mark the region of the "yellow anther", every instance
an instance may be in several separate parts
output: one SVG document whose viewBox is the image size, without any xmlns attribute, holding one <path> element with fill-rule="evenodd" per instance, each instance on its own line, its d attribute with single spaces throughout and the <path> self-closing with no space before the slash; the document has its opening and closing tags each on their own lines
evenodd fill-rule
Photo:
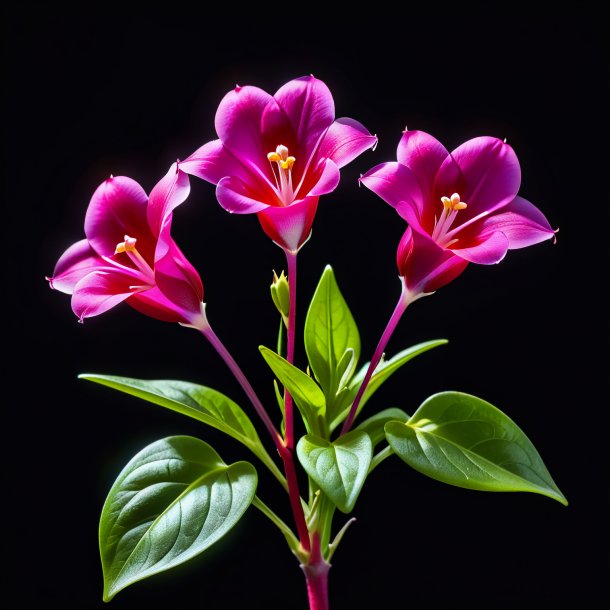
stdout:
<svg viewBox="0 0 610 610">
<path fill-rule="evenodd" d="M 291 170 L 296 160 L 295 156 L 288 156 L 289 150 L 285 145 L 278 145 L 275 152 L 268 153 L 267 157 L 269 161 L 277 163 L 280 168 L 284 170 Z"/>
<path fill-rule="evenodd" d="M 294 194 L 291 171 L 296 160 L 295 156 L 289 156 L 289 148 L 281 144 L 276 147 L 275 152 L 268 152 L 267 157 L 271 164 L 271 167 L 275 181 L 279 198 L 283 205 L 289 205 L 294 199 Z M 273 164 L 272 163 L 277 163 L 277 170 Z"/>
<path fill-rule="evenodd" d="M 441 200 L 445 209 L 454 211 L 453 210 L 457 211 L 462 210 L 467 208 L 467 203 L 460 201 L 460 197 L 458 193 L 454 193 L 450 198 L 443 196 Z"/>
<path fill-rule="evenodd" d="M 136 244 L 137 240 L 126 235 L 124 237 L 125 241 L 118 243 L 115 249 L 115 254 L 136 251 Z"/>
<path fill-rule="evenodd" d="M 282 160 L 280 163 L 281 168 L 290 170 L 294 164 L 296 160 L 294 156 L 288 156 L 286 160 Z"/>
</svg>

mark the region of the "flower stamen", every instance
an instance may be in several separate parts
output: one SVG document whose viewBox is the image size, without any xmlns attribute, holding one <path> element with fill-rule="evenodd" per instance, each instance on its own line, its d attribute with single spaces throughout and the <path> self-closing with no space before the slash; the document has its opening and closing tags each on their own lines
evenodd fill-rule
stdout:
<svg viewBox="0 0 610 610">
<path fill-rule="evenodd" d="M 283 205 L 288 205 L 294 201 L 294 193 L 292 179 L 292 168 L 296 160 L 294 156 L 289 156 L 289 149 L 285 146 L 280 144 L 276 149 L 276 151 L 268 153 L 267 157 L 271 165 L 275 180 L 278 192 L 278 196 Z M 277 171 L 274 166 L 273 163 L 277 164 Z"/>
<path fill-rule="evenodd" d="M 127 255 L 141 273 L 147 284 L 154 286 L 155 284 L 155 276 L 153 270 L 136 248 L 137 239 L 126 235 L 124 237 L 124 241 L 118 243 L 115 249 L 115 255 L 123 253 L 126 253 Z"/>
<path fill-rule="evenodd" d="M 442 247 L 447 247 L 458 241 L 458 239 L 446 239 L 449 232 L 458 212 L 467 208 L 467 203 L 460 200 L 460 195 L 454 192 L 450 197 L 442 196 L 441 201 L 444 208 L 440 215 L 440 219 L 435 219 L 435 226 L 431 237 Z"/>
</svg>

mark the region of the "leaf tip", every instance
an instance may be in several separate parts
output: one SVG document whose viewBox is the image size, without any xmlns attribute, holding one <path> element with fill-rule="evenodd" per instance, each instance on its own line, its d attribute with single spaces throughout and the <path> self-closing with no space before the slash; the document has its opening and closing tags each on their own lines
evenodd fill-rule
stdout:
<svg viewBox="0 0 610 610">
<path fill-rule="evenodd" d="M 551 498 L 556 500 L 564 506 L 566 507 L 570 504 L 569 503 L 567 499 L 559 489 L 553 490 L 554 493 L 550 496 Z"/>
<path fill-rule="evenodd" d="M 103 602 L 108 603 L 113 599 L 117 592 L 109 585 L 105 584 L 103 592 L 102 597 Z"/>
</svg>

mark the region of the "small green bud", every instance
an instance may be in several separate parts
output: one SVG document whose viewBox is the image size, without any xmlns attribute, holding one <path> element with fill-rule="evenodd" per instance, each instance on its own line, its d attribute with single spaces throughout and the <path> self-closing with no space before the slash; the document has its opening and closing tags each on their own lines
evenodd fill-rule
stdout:
<svg viewBox="0 0 610 610">
<path fill-rule="evenodd" d="M 288 321 L 290 302 L 288 280 L 282 270 L 279 278 L 274 270 L 273 277 L 273 282 L 270 287 L 272 299 L 280 314 L 281 314 L 285 324 L 287 325 Z"/>
</svg>

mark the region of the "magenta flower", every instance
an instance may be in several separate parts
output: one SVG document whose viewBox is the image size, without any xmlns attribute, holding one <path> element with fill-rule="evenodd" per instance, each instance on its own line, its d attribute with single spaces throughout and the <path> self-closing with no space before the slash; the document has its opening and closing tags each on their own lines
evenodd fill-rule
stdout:
<svg viewBox="0 0 610 610">
<path fill-rule="evenodd" d="M 421 131 L 405 131 L 398 146 L 397 162 L 381 163 L 361 177 L 361 182 L 395 208 L 409 225 L 398 247 L 397 260 L 400 275 L 404 278 L 407 289 L 414 294 L 431 292 L 455 279 L 469 263 L 490 264 L 501 262 L 508 250 L 525 247 L 552 238 L 554 232 L 543 214 L 531 203 L 517 195 L 521 178 L 520 166 L 513 149 L 506 143 L 492 137 L 480 137 L 467 141 L 450 154 L 435 138 Z"/>
<path fill-rule="evenodd" d="M 85 217 L 85 239 L 73 244 L 59 259 L 52 278 L 48 278 L 52 288 L 72 295 L 72 307 L 79 320 L 98 315 L 125 301 L 135 309 L 154 318 L 201 328 L 206 325 L 203 310 L 203 287 L 200 277 L 170 236 L 173 210 L 187 198 L 190 188 L 188 176 L 174 163 L 167 174 L 153 189 L 149 197 L 137 182 L 125 176 L 111 177 L 99 186 L 92 198 Z"/>
<path fill-rule="evenodd" d="M 219 202 L 227 211 L 241 214 L 256 213 L 265 232 L 284 249 L 294 252 L 306 241 L 310 233 L 319 197 L 335 189 L 339 181 L 339 169 L 378 141 L 358 122 L 348 118 L 335 119 L 334 101 L 329 89 L 322 81 L 311 76 L 289 81 L 273 96 L 254 86 L 237 87 L 223 98 L 216 113 L 215 124 L 219 139 L 207 143 L 180 164 L 182 170 L 217 185 L 216 194 Z"/>
</svg>

